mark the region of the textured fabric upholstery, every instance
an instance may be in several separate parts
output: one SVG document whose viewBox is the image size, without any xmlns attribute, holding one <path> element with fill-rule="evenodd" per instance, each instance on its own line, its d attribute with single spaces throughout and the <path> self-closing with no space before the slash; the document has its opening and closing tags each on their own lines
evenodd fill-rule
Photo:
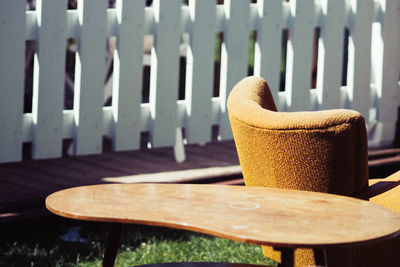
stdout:
<svg viewBox="0 0 400 267">
<path fill-rule="evenodd" d="M 230 94 L 228 101 L 228 110 L 235 141 L 246 185 L 253 185 L 326 192 L 352 196 L 368 186 L 367 140 L 364 119 L 358 112 L 344 109 L 308 112 L 277 112 L 268 86 L 265 80 L 257 77 L 248 77 L 237 84 Z"/>
<path fill-rule="evenodd" d="M 384 267 L 396 267 L 400 266 L 400 236 L 394 239 L 379 243 L 362 247 L 355 247 L 352 252 L 354 266 L 371 267 L 381 266 Z M 370 202 L 384 206 L 400 213 L 400 171 L 399 171 L 384 179 L 372 179 L 369 181 L 371 194 L 376 195 L 370 198 Z"/>
<path fill-rule="evenodd" d="M 340 109 L 334 110 L 306 112 L 277 112 L 275 104 L 266 81 L 258 77 L 247 77 L 241 81 L 234 87 L 229 96 L 227 105 L 234 138 L 246 186 L 262 186 L 324 192 L 350 196 L 354 196 L 368 187 L 367 137 L 364 118 L 356 111 Z M 328 252 L 328 261 L 331 266 L 347 266 L 352 258 L 352 251 L 348 249 L 332 250 L 331 248 Z M 295 253 L 296 266 L 315 265 L 312 249 L 297 249 Z M 264 255 L 280 262 L 280 252 L 275 251 L 270 247 L 263 247 Z"/>
<path fill-rule="evenodd" d="M 396 196 L 400 196 L 400 171 L 399 171 L 384 179 L 371 179 L 369 182 L 370 186 L 379 186 L 380 190 L 386 190 L 378 195 L 370 198 L 371 202 L 384 206 L 394 210 L 400 214 L 400 197 Z M 380 187 L 379 184 L 383 184 Z"/>
</svg>

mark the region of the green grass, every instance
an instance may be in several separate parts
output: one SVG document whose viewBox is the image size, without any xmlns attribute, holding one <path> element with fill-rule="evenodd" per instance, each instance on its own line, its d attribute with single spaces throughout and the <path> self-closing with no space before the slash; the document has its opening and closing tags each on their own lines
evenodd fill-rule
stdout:
<svg viewBox="0 0 400 267">
<path fill-rule="evenodd" d="M 1 224 L 0 235 L 0 266 L 100 266 L 108 233 L 109 224 L 73 221 L 54 217 L 50 217 L 15 223 Z M 200 261 L 219 262 L 229 262 L 248 263 L 273 266 L 274 262 L 264 257 L 259 246 L 235 242 L 187 231 L 182 231 L 164 228 L 130 225 L 125 226 L 120 248 L 115 266 L 131 266 L 163 262 L 196 262 Z M 66 233 L 68 228 L 76 225 L 81 226 L 80 235 L 88 241 L 83 243 L 62 242 L 60 236 Z"/>
</svg>

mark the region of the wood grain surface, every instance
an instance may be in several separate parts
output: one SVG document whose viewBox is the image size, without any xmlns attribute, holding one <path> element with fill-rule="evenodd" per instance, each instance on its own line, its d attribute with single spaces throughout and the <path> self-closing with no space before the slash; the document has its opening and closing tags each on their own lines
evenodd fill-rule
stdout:
<svg viewBox="0 0 400 267">
<path fill-rule="evenodd" d="M 400 227 L 400 214 L 369 202 L 347 197 L 313 192 L 276 189 L 261 187 L 247 187 L 216 185 L 162 184 L 109 184 L 80 187 L 63 190 L 52 194 L 46 200 L 46 206 L 51 212 L 68 218 L 94 221 L 141 224 L 167 227 L 190 230 L 243 242 L 281 247 L 319 247 L 342 246 L 368 243 L 398 235 Z"/>
</svg>

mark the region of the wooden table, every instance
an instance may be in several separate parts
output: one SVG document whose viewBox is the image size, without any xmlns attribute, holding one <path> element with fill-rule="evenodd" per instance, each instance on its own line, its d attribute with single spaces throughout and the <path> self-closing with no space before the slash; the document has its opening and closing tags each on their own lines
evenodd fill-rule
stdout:
<svg viewBox="0 0 400 267">
<path fill-rule="evenodd" d="M 370 243 L 400 235 L 400 214 L 369 202 L 347 197 L 313 192 L 253 187 L 235 186 L 172 184 L 108 184 L 71 188 L 57 192 L 47 197 L 46 206 L 50 211 L 61 216 L 74 219 L 118 223 L 114 229 L 115 233 L 109 240 L 110 245 L 105 254 L 104 265 L 113 264 L 116 255 L 119 231 L 118 225 L 127 223 L 169 227 L 194 231 L 238 241 L 262 245 L 270 245 L 282 251 L 283 265 L 292 266 L 294 249 L 302 247 L 320 249 Z"/>
</svg>

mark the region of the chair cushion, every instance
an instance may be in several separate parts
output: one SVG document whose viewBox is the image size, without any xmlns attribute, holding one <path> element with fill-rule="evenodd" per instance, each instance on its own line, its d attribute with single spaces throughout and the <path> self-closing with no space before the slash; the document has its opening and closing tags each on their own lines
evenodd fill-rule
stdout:
<svg viewBox="0 0 400 267">
<path fill-rule="evenodd" d="M 400 214 L 400 171 L 399 171 L 384 179 L 372 179 L 368 181 L 372 189 L 379 190 L 385 192 L 380 192 L 378 195 L 371 198 L 370 199 L 371 202 L 375 203 L 394 210 Z"/>
<path fill-rule="evenodd" d="M 400 266 L 400 235 L 394 239 L 362 247 L 355 247 L 352 254 L 354 262 L 359 266 L 373 267 L 376 266 Z M 370 198 L 370 201 L 374 203 L 394 210 L 400 213 L 400 170 L 394 174 L 384 179 L 372 179 L 369 181 L 372 191 L 376 190 L 379 194 L 377 196 Z M 375 226 L 379 228 L 379 225 Z"/>
</svg>

